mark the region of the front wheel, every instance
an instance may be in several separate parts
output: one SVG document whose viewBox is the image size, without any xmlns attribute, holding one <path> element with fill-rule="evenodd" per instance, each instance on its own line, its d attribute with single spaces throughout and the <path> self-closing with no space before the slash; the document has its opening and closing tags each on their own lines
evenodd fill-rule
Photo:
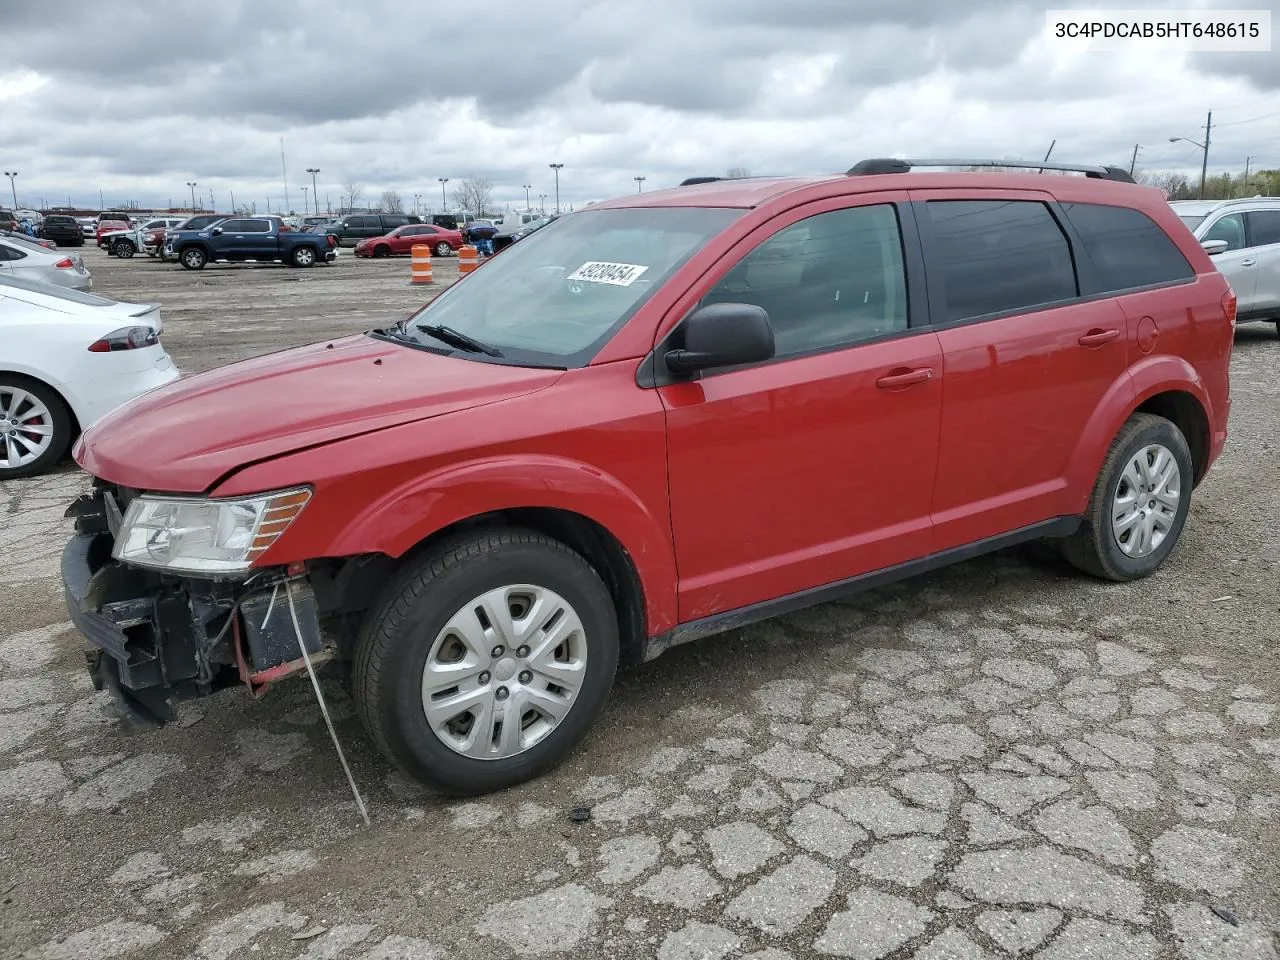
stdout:
<svg viewBox="0 0 1280 960">
<path fill-rule="evenodd" d="M 1177 543 L 1189 511 L 1195 469 L 1183 433 L 1169 420 L 1152 414 L 1136 413 L 1126 422 L 1113 441 L 1096 482 L 1080 529 L 1062 542 L 1064 557 L 1077 568 L 1100 578 L 1122 582 L 1147 577 L 1162 565 Z"/>
<path fill-rule="evenodd" d="M 291 259 L 294 266 L 302 268 L 310 267 L 314 265 L 316 261 L 316 253 L 314 248 L 307 246 L 302 246 L 295 248 Z"/>
<path fill-rule="evenodd" d="M 189 247 L 181 252 L 180 257 L 180 261 L 184 268 L 192 270 L 199 270 L 203 268 L 207 261 L 207 257 L 204 251 L 198 247 Z"/>
<path fill-rule="evenodd" d="M 613 682 L 619 654 L 618 626 L 611 596 L 597 573 L 585 559 L 561 543 L 529 530 L 507 529 L 449 541 L 411 564 L 367 616 L 359 637 L 354 666 L 354 692 L 363 721 L 377 745 L 408 774 L 430 787 L 452 794 L 475 795 L 502 789 L 538 776 L 559 764 L 582 738 L 602 710 Z"/>
<path fill-rule="evenodd" d="M 124 259 L 131 258 L 136 254 L 136 248 L 132 242 L 126 240 L 116 241 L 112 251 L 116 257 Z"/>
</svg>

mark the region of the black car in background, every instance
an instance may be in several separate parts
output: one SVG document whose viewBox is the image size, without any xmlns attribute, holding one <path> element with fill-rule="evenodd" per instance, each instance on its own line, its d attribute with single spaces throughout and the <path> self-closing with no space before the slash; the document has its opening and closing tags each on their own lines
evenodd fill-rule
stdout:
<svg viewBox="0 0 1280 960">
<path fill-rule="evenodd" d="M 85 239 L 81 226 L 75 217 L 67 215 L 49 214 L 44 217 L 39 234 L 45 239 L 50 240 L 61 246 L 83 246 Z"/>
<path fill-rule="evenodd" d="M 492 239 L 494 253 L 498 252 L 539 229 L 558 219 L 559 215 L 553 215 L 530 221 L 513 230 L 496 234 Z"/>
<path fill-rule="evenodd" d="M 420 223 L 421 219 L 417 215 L 395 214 L 348 214 L 336 218 L 321 229 L 337 238 L 340 245 L 353 246 L 361 239 L 384 236 L 399 227 L 412 223 Z"/>
</svg>

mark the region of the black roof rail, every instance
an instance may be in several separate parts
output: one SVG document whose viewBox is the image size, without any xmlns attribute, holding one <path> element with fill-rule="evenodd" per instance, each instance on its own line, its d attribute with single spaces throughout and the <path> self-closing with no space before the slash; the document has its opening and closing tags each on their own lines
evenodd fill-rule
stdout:
<svg viewBox="0 0 1280 960">
<path fill-rule="evenodd" d="M 1049 170 L 1084 173 L 1087 177 L 1130 183 L 1136 182 L 1124 168 L 1114 166 L 1065 163 L 1046 161 L 1032 161 L 977 159 L 919 159 L 873 158 L 860 161 L 848 170 L 846 175 L 853 176 L 910 172 L 915 167 L 988 167 Z"/>
<path fill-rule="evenodd" d="M 678 186 L 687 186 L 720 181 L 725 178 L 715 176 L 704 176 L 700 177 L 690 177 L 681 182 Z"/>
</svg>

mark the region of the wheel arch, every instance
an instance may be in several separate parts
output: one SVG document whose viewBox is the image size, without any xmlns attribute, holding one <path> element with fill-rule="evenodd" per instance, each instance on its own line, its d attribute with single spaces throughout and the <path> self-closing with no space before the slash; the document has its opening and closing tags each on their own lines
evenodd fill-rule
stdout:
<svg viewBox="0 0 1280 960">
<path fill-rule="evenodd" d="M 16 377 L 33 382 L 53 392 L 63 404 L 71 419 L 71 430 L 68 447 L 76 441 L 83 431 L 81 425 L 80 418 L 70 397 L 66 391 L 56 384 L 43 377 L 13 365 L 0 366 L 0 378 L 11 377 Z"/>
</svg>

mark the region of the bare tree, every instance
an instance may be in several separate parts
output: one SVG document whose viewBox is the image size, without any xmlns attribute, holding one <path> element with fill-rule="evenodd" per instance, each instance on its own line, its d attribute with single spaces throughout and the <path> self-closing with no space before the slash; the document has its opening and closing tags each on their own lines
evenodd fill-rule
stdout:
<svg viewBox="0 0 1280 960">
<path fill-rule="evenodd" d="M 467 212 L 474 211 L 477 217 L 482 217 L 485 210 L 492 202 L 493 183 L 485 178 L 472 177 L 460 182 L 459 186 L 453 192 L 454 203 L 460 209 Z"/>
<path fill-rule="evenodd" d="M 726 179 L 738 179 L 747 178 L 751 175 L 749 170 L 743 167 L 731 167 L 726 171 L 724 175 Z"/>
<path fill-rule="evenodd" d="M 389 213 L 403 213 L 403 204 L 402 199 L 399 193 L 390 189 L 386 189 L 381 194 L 379 205 L 382 212 Z"/>
<path fill-rule="evenodd" d="M 364 185 L 353 178 L 345 184 L 344 189 L 347 199 L 348 210 L 353 210 L 363 197 Z"/>
</svg>

